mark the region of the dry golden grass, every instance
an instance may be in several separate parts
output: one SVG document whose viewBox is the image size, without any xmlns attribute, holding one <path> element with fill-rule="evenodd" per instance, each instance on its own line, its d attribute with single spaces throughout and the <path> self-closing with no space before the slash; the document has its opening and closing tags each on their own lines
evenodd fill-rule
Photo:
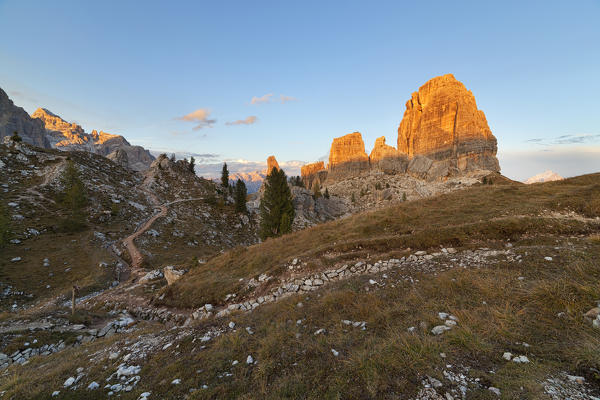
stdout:
<svg viewBox="0 0 600 400">
<path fill-rule="evenodd" d="M 206 303 L 220 304 L 227 293 L 238 293 L 243 290 L 239 279 L 266 273 L 277 276 L 283 272 L 282 266 L 294 258 L 309 261 L 309 267 L 321 268 L 342 260 L 385 254 L 401 254 L 406 248 L 425 249 L 441 246 L 472 246 L 487 240 L 514 240 L 530 235 L 549 234 L 590 234 L 590 223 L 575 219 L 551 218 L 550 211 L 565 213 L 571 211 L 588 218 L 600 217 L 600 173 L 540 185 L 525 185 L 519 184 L 475 187 L 428 199 L 404 203 L 381 210 L 361 214 L 317 226 L 246 248 L 238 248 L 212 259 L 206 264 L 194 270 L 184 279 L 165 290 L 165 304 L 181 307 L 196 307 Z"/>
</svg>

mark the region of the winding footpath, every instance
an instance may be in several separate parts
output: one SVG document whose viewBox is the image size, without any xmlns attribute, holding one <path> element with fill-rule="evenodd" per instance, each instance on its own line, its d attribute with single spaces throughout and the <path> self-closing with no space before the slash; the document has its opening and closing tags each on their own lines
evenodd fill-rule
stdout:
<svg viewBox="0 0 600 400">
<path fill-rule="evenodd" d="M 147 231 L 158 218 L 166 216 L 167 212 L 167 206 L 178 203 L 190 201 L 203 200 L 205 198 L 193 198 L 177 200 L 159 205 L 159 199 L 149 190 L 147 188 L 149 180 L 147 178 L 140 188 L 140 189 L 146 193 L 153 204 L 155 209 L 159 209 L 160 211 L 152 216 L 145 222 L 133 233 L 122 240 L 122 241 L 130 256 L 131 260 L 130 268 L 132 273 L 140 272 L 143 261 L 143 256 L 133 241 Z"/>
</svg>

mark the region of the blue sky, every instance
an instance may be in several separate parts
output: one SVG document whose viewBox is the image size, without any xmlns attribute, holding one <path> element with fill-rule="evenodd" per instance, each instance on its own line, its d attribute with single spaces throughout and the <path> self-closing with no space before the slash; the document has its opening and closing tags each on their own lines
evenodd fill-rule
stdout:
<svg viewBox="0 0 600 400">
<path fill-rule="evenodd" d="M 498 142 L 501 165 L 506 175 L 521 179 L 549 168 L 568 176 L 600 169 L 600 1 L 454 2 L 368 2 L 338 1 L 267 2 L 229 1 L 225 2 L 175 1 L 56 1 L 0 0 L 0 24 L 4 32 L 0 47 L 0 85 L 18 105 L 30 112 L 43 106 L 69 120 L 81 123 L 86 130 L 99 129 L 124 135 L 132 142 L 152 149 L 205 154 L 204 162 L 241 159 L 261 162 L 272 153 L 280 160 L 314 161 L 326 154 L 333 137 L 360 130 L 369 150 L 377 137 L 385 135 L 389 144 L 396 144 L 397 128 L 411 93 L 432 77 L 451 72 L 473 92 Z"/>
</svg>

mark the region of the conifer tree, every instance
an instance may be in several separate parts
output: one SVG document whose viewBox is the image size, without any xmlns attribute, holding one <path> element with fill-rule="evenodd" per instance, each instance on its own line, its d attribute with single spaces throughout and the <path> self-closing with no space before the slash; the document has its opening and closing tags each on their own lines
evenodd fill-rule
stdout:
<svg viewBox="0 0 600 400">
<path fill-rule="evenodd" d="M 291 232 L 291 229 L 295 214 L 291 192 L 287 182 L 287 178 L 284 171 L 274 168 L 267 177 L 265 181 L 265 191 L 260 206 L 261 221 L 259 233 L 262 240 L 271 237 L 276 237 Z"/>
<path fill-rule="evenodd" d="M 83 183 L 80 178 L 79 173 L 72 160 L 69 160 L 61 181 L 63 188 L 60 201 L 63 206 L 67 210 L 68 216 L 63 222 L 63 228 L 68 231 L 72 232 L 81 230 L 85 225 L 85 218 L 83 210 L 87 203 L 86 191 Z"/>
<path fill-rule="evenodd" d="M 22 142 L 22 138 L 19 135 L 17 131 L 14 131 L 12 137 L 11 135 L 11 140 L 14 142 L 18 143 Z"/>
<path fill-rule="evenodd" d="M 190 172 L 195 173 L 195 158 L 192 156 L 190 159 L 189 164 L 189 168 Z"/>
<path fill-rule="evenodd" d="M 240 179 L 238 179 L 235 186 L 235 207 L 237 212 L 247 212 L 246 199 L 247 193 L 247 189 L 245 183 Z"/>
<path fill-rule="evenodd" d="M 227 164 L 225 163 L 224 163 L 222 168 L 221 181 L 223 188 L 227 188 L 229 185 L 229 172 L 227 168 Z"/>
</svg>

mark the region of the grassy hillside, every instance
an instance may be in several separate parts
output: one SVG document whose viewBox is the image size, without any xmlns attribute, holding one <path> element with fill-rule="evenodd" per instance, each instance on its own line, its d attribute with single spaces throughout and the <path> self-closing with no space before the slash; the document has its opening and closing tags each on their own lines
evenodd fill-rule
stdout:
<svg viewBox="0 0 600 400">
<path fill-rule="evenodd" d="M 247 279 L 266 273 L 275 277 L 286 276 L 285 264 L 297 257 L 308 262 L 308 269 L 318 271 L 331 266 L 344 264 L 354 260 L 366 260 L 405 256 L 410 250 L 428 250 L 444 246 L 467 247 L 488 246 L 487 241 L 512 240 L 533 236 L 586 234 L 593 228 L 583 219 L 600 217 L 600 174 L 592 174 L 562 181 L 532 185 L 512 184 L 475 187 L 428 199 L 404 203 L 381 210 L 361 214 L 321 225 L 257 245 L 230 251 L 211 260 L 200 268 L 194 269 L 185 279 L 166 289 L 164 303 L 181 307 L 197 307 L 206 303 L 221 304 L 227 293 L 240 293 Z M 574 213 L 584 218 L 567 218 L 569 213 Z"/>
<path fill-rule="evenodd" d="M 159 323 L 140 322 L 126 333 L 102 339 L 46 357 L 31 358 L 27 365 L 10 367 L 0 378 L 0 390 L 6 398 L 49 398 L 53 390 L 61 391 L 57 398 L 106 398 L 119 365 L 140 365 L 139 380 L 128 392 L 117 392 L 121 399 L 136 399 L 144 392 L 151 392 L 149 399 L 448 399 L 592 399 L 600 393 L 600 335 L 583 316 L 600 298 L 600 173 L 562 181 L 529 186 L 522 185 L 482 186 L 422 201 L 417 201 L 329 223 L 250 247 L 232 250 L 189 272 L 175 284 L 163 290 L 164 303 L 192 309 L 207 302 L 224 305 L 224 294 L 237 293 L 237 301 L 263 293 L 286 277 L 363 261 L 368 263 L 411 255 L 409 260 L 382 272 L 360 274 L 324 285 L 321 289 L 262 305 L 251 312 L 233 312 L 230 316 L 193 321 L 190 326 L 170 329 Z M 438 313 L 453 315 L 456 325 L 438 336 L 431 331 L 451 318 Z M 263 272 L 274 278 L 252 289 L 246 283 Z M 67 377 L 82 375 L 74 389 L 62 387 Z M 291 270 L 287 267 L 294 258 L 299 258 L 302 268 Z M 506 352 L 519 359 L 529 361 L 520 363 L 503 358 Z M 100 383 L 99 390 L 85 389 L 93 381 Z"/>
</svg>

